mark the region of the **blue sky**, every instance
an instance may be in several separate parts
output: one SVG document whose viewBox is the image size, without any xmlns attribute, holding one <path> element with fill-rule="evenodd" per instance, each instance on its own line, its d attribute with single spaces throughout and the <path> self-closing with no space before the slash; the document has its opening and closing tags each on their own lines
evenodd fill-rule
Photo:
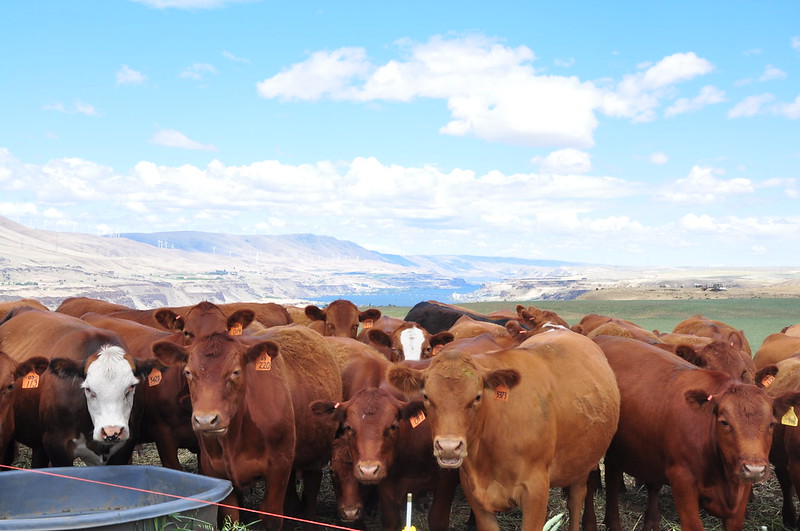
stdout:
<svg viewBox="0 0 800 531">
<path fill-rule="evenodd" d="M 469 254 L 554 259 L 622 265 L 713 266 L 800 266 L 800 24 L 800 4 L 794 1 L 624 2 L 299 2 L 200 0 L 72 1 L 0 2 L 0 214 L 35 228 L 93 233 L 192 230 L 246 234 L 316 233 L 350 240 L 373 250 L 403 254 Z"/>
</svg>

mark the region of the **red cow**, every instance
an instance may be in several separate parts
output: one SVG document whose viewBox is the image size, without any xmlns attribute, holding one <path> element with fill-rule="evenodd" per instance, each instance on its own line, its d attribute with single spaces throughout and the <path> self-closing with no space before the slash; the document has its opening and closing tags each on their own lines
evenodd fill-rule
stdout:
<svg viewBox="0 0 800 531">
<path fill-rule="evenodd" d="M 46 466 L 48 461 L 55 466 L 69 466 L 79 456 L 88 464 L 120 464 L 129 462 L 143 405 L 140 394 L 135 392 L 141 381 L 159 363 L 154 359 L 144 361 L 134 359 L 126 352 L 124 342 L 114 333 L 94 327 L 79 319 L 55 312 L 27 309 L 13 310 L 0 325 L 0 348 L 20 363 L 37 356 L 44 356 L 50 360 L 48 369 L 41 377 L 37 387 L 21 390 L 15 396 L 16 439 L 33 448 L 33 466 Z"/>
<path fill-rule="evenodd" d="M 728 342 L 733 346 L 743 351 L 748 358 L 752 359 L 752 350 L 742 330 L 738 330 L 731 326 L 723 322 L 706 318 L 701 315 L 695 315 L 678 323 L 672 331 L 678 333 L 692 334 L 700 336 L 724 340 Z"/>
<path fill-rule="evenodd" d="M 432 334 L 449 330 L 461 316 L 466 315 L 476 320 L 488 322 L 504 326 L 509 322 L 513 320 L 506 317 L 495 318 L 490 316 L 477 313 L 465 308 L 453 305 L 446 304 L 435 301 L 422 301 L 411 308 L 404 318 L 407 321 L 418 323 Z"/>
<path fill-rule="evenodd" d="M 389 371 L 387 377 L 392 384 L 407 392 L 421 391 L 434 440 L 434 452 L 440 467 L 460 469 L 461 484 L 475 514 L 478 530 L 498 529 L 495 512 L 520 507 L 523 514 L 522 528 L 528 530 L 541 529 L 545 524 L 550 487 L 569 487 L 568 507 L 571 531 L 579 530 L 582 504 L 586 504 L 586 518 L 594 519 L 593 500 L 586 495 L 588 477 L 597 467 L 616 429 L 619 413 L 619 395 L 613 374 L 601 350 L 589 339 L 569 331 L 548 332 L 549 341 L 529 348 L 508 349 L 482 355 L 470 355 L 454 349 L 444 351 L 432 359 L 427 369 L 417 370 L 395 365 Z"/>
<path fill-rule="evenodd" d="M 762 343 L 755 355 L 753 361 L 756 369 L 761 369 L 767 366 L 772 365 L 789 358 L 800 353 L 800 337 L 789 336 L 784 333 L 774 333 L 767 336 Z"/>
<path fill-rule="evenodd" d="M 168 368 L 158 367 L 148 378 L 143 388 L 144 408 L 144 416 L 138 438 L 139 442 L 155 442 L 163 466 L 178 470 L 182 469 L 178 456 L 178 448 L 185 448 L 197 454 L 200 450 L 191 423 L 191 405 L 188 386 L 183 371 L 178 368 Z M 83 314 L 82 319 L 94 326 L 115 332 L 125 341 L 129 348 L 129 352 L 135 359 L 146 359 L 152 356 L 152 345 L 159 341 L 169 341 L 181 345 L 185 339 L 182 333 L 172 333 L 151 327 L 132 321 L 94 313 Z"/>
<path fill-rule="evenodd" d="M 340 426 L 330 466 L 340 485 L 352 485 L 351 478 L 364 485 L 376 485 L 379 493 L 383 531 L 395 531 L 401 524 L 401 509 L 409 492 L 416 496 L 427 490 L 434 490 L 433 504 L 428 514 L 428 526 L 433 531 L 448 531 L 450 510 L 459 476 L 454 471 L 438 468 L 432 453 L 432 442 L 429 425 L 422 416 L 417 416 L 419 405 L 402 401 L 386 391 L 375 387 L 361 389 L 346 403 L 315 401 L 311 407 L 319 415 L 333 417 Z M 357 520 L 361 515 L 361 508 L 357 503 L 354 507 L 340 504 L 340 514 L 344 520 Z"/>
<path fill-rule="evenodd" d="M 366 330 L 367 343 L 386 356 L 390 361 L 395 362 L 406 360 L 419 360 L 431 358 L 444 345 L 453 340 L 453 334 L 449 332 L 442 332 L 432 335 L 416 323 L 404 322 L 389 334 L 379 328 L 373 327 Z"/>
<path fill-rule="evenodd" d="M 28 307 L 45 311 L 49 311 L 50 310 L 36 299 L 23 298 L 14 301 L 4 302 L 0 303 L 0 319 L 4 318 L 10 311 L 16 308 Z"/>
<path fill-rule="evenodd" d="M 310 328 L 325 336 L 348 337 L 355 339 L 358 333 L 359 323 L 370 320 L 374 322 L 382 316 L 380 310 L 371 308 L 363 311 L 358 310 L 357 306 L 350 301 L 340 299 L 332 302 L 323 310 L 314 305 L 308 305 L 305 309 L 305 314 L 312 322 Z"/>
<path fill-rule="evenodd" d="M 791 529 L 797 529 L 797 513 L 794 506 L 793 498 L 800 493 L 800 430 L 791 419 L 785 418 L 777 425 L 772 440 L 772 445 L 770 453 L 770 460 L 774 466 L 776 476 L 780 485 L 783 497 L 782 518 L 784 526 Z M 757 377 L 760 382 L 767 375 L 773 376 L 774 380 L 766 389 L 767 394 L 773 397 L 777 397 L 788 392 L 800 392 L 800 358 L 792 357 L 760 370 Z M 792 410 L 796 419 L 798 412 Z"/>
<path fill-rule="evenodd" d="M 751 384 L 755 383 L 754 374 L 751 368 L 753 364 L 748 364 L 742 356 L 740 350 L 722 340 L 684 334 L 671 333 L 659 336 L 660 343 L 654 345 L 673 353 L 699 367 L 722 372 L 740 381 Z"/>
<path fill-rule="evenodd" d="M 15 455 L 14 434 L 15 430 L 14 403 L 15 394 L 19 388 L 25 385 L 25 380 L 17 382 L 18 379 L 23 378 L 30 374 L 32 379 L 39 377 L 47 368 L 49 360 L 42 357 L 35 357 L 18 364 L 4 352 L 0 351 L 0 458 L 3 464 L 9 465 L 13 462 Z"/>
<path fill-rule="evenodd" d="M 742 383 L 720 372 L 701 369 L 657 347 L 625 337 L 599 336 L 594 340 L 603 350 L 616 376 L 622 399 L 619 428 L 608 450 L 605 461 L 607 488 L 606 523 L 609 529 L 620 530 L 618 494 L 624 471 L 646 484 L 648 491 L 648 503 L 644 519 L 644 530 L 660 529 L 657 494 L 663 484 L 669 483 L 682 530 L 702 530 L 698 505 L 722 519 L 725 529 L 742 529 L 746 506 L 753 483 L 765 480 L 769 474 L 768 454 L 776 419 L 781 417 L 792 404 L 800 403 L 800 393 L 788 393 L 773 399 L 756 386 Z"/>
<path fill-rule="evenodd" d="M 519 319 L 526 324 L 531 334 L 539 333 L 551 329 L 570 328 L 569 324 L 554 311 L 539 309 L 531 306 L 526 309 L 523 305 L 517 305 L 515 309 Z"/>
<path fill-rule="evenodd" d="M 89 297 L 71 297 L 63 300 L 55 311 L 61 313 L 75 317 L 80 317 L 87 313 L 108 314 L 114 312 L 132 310 L 127 306 Z"/>
<path fill-rule="evenodd" d="M 231 335 L 228 330 L 245 328 L 253 317 L 253 312 L 241 309 L 223 322 L 211 303 L 201 303 L 208 312 L 188 312 L 183 331 L 192 338 L 186 347 L 161 342 L 154 345 L 155 354 L 168 364 L 185 363 L 193 405 L 192 422 L 200 442 L 203 473 L 229 478 L 239 491 L 259 478 L 265 478 L 268 488 L 260 509 L 269 512 L 281 512 L 286 493 L 277 494 L 277 487 L 287 488 L 292 468 L 303 473 L 304 486 L 302 503 L 305 517 L 314 517 L 323 464 L 329 459 L 336 424 L 312 415 L 309 405 L 312 400 L 338 400 L 342 397 L 338 363 L 320 336 L 305 327 L 293 325 L 270 328 L 255 336 Z M 289 469 L 274 464 L 288 460 Z M 238 519 L 238 514 L 232 510 L 229 515 Z M 280 526 L 266 519 L 269 525 Z M 267 445 L 262 439 L 268 435 Z M 284 443 L 291 440 L 290 448 Z"/>
</svg>

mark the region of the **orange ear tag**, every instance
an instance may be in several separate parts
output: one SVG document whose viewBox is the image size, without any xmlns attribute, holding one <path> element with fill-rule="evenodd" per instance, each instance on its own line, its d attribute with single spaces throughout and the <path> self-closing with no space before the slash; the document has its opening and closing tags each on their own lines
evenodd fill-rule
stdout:
<svg viewBox="0 0 800 531">
<path fill-rule="evenodd" d="M 256 361 L 256 371 L 271 371 L 271 357 L 267 353 L 263 353 Z"/>
<path fill-rule="evenodd" d="M 362 328 L 364 329 L 368 329 L 374 326 L 374 320 L 372 319 L 365 319 L 362 323 Z"/>
<path fill-rule="evenodd" d="M 155 386 L 161 383 L 162 379 L 162 374 L 159 369 L 154 367 L 151 371 L 148 376 L 148 386 L 150 387 Z"/>
<path fill-rule="evenodd" d="M 762 378 L 761 382 L 762 386 L 766 388 L 767 387 L 773 383 L 775 379 L 775 376 L 771 375 L 767 375 Z"/>
<path fill-rule="evenodd" d="M 37 388 L 39 385 L 39 375 L 35 371 L 31 370 L 28 374 L 26 374 L 23 380 L 22 384 L 22 388 L 25 389 Z"/>
<path fill-rule="evenodd" d="M 495 390 L 495 399 L 500 400 L 507 401 L 509 397 L 509 389 L 502 385 L 498 385 Z"/>
<path fill-rule="evenodd" d="M 415 428 L 419 426 L 426 419 L 424 411 L 420 411 L 420 412 L 409 419 L 412 428 Z"/>
<path fill-rule="evenodd" d="M 440 344 L 433 347 L 432 352 L 432 356 L 436 356 L 437 355 L 444 349 L 444 345 Z"/>
<path fill-rule="evenodd" d="M 243 327 L 241 323 L 234 323 L 230 328 L 228 332 L 231 336 L 238 335 L 242 335 L 243 331 Z"/>
</svg>

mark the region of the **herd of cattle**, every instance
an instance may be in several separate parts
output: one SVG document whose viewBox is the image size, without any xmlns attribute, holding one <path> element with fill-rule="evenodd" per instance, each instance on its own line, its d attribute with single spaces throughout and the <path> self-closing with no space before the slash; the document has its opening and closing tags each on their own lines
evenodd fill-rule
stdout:
<svg viewBox="0 0 800 531">
<path fill-rule="evenodd" d="M 324 466 L 330 467 L 341 520 L 362 525 L 366 507 L 377 502 L 384 531 L 399 530 L 405 493 L 434 492 L 427 522 L 431 531 L 448 531 L 456 486 L 461 485 L 479 530 L 499 529 L 495 513 L 520 507 L 525 531 L 544 528 L 550 488 L 565 488 L 570 530 L 597 529 L 593 493 L 605 483 L 605 527 L 620 531 L 619 496 L 625 472 L 647 487 L 648 499 L 642 525 L 647 531 L 661 528 L 657 492 L 669 484 L 682 529 L 702 529 L 700 508 L 720 518 L 726 530 L 742 529 L 752 485 L 768 478 L 772 462 L 784 496 L 783 521 L 788 528 L 798 526 L 792 495 L 800 485 L 800 432 L 796 408 L 800 402 L 800 334 L 793 326 L 767 337 L 754 356 L 742 331 L 701 316 L 686 318 L 669 334 L 648 331 L 629 321 L 590 313 L 571 327 L 554 312 L 530 307 L 484 315 L 433 301 L 419 303 L 401 320 L 341 299 L 322 309 L 312 305 L 300 308 L 269 303 L 198 304 L 194 306 L 138 310 L 96 299 L 68 298 L 54 311 L 29 298 L 0 305 L 0 450 L 4 465 L 13 462 L 18 442 L 30 447 L 32 467 L 71 466 L 77 457 L 90 464 L 129 464 L 136 444 L 154 442 L 163 466 L 180 470 L 178 448 L 197 453 L 200 473 L 231 480 L 235 490 L 224 504 L 241 507 L 242 492 L 258 480 L 264 480 L 263 523 L 269 529 L 280 529 L 283 513 L 314 520 Z M 240 517 L 236 509 L 222 507 L 219 519 Z"/>
</svg>

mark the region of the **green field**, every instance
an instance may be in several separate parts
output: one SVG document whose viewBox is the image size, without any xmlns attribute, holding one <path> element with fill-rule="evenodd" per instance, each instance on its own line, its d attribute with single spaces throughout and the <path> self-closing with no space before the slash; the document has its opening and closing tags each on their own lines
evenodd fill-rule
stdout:
<svg viewBox="0 0 800 531">
<path fill-rule="evenodd" d="M 488 302 L 460 304 L 481 314 L 504 309 L 514 309 L 517 304 L 555 311 L 571 325 L 577 323 L 585 314 L 594 313 L 630 320 L 648 330 L 671 331 L 677 323 L 690 316 L 700 314 L 708 318 L 718 320 L 744 331 L 754 353 L 767 335 L 777 332 L 789 325 L 800 323 L 800 299 L 788 298 L 759 298 L 755 299 L 674 300 L 624 300 L 550 301 Z M 404 318 L 410 307 L 389 306 L 380 308 L 384 314 L 394 317 Z"/>
</svg>

